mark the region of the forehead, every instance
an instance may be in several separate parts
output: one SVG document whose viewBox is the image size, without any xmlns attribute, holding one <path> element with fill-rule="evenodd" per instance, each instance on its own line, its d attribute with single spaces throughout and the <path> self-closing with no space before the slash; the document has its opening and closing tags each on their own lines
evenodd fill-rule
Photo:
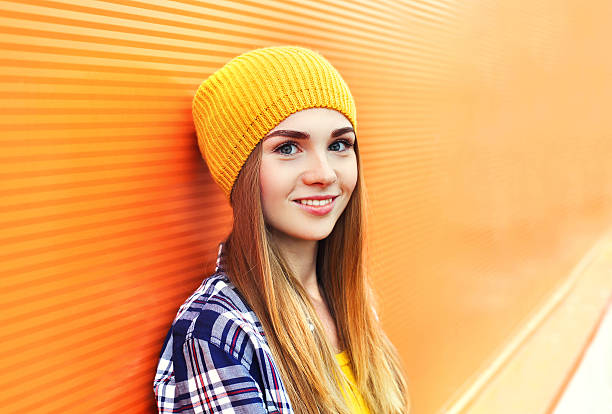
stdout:
<svg viewBox="0 0 612 414">
<path fill-rule="evenodd" d="M 324 132 L 341 127 L 348 127 L 352 126 L 349 120 L 340 112 L 336 110 L 327 108 L 308 108 L 292 114 L 286 118 L 270 131 L 271 132 L 280 129 L 284 129 L 291 128 L 314 132 Z"/>
</svg>

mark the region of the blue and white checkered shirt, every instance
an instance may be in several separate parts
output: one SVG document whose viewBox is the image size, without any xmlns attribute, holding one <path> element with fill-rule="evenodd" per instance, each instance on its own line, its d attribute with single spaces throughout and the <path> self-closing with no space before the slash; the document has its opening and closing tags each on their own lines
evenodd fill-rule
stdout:
<svg viewBox="0 0 612 414">
<path fill-rule="evenodd" d="M 293 413 L 289 398 L 272 357 L 261 323 L 223 271 L 222 243 L 220 244 L 215 273 L 204 280 L 200 286 L 181 306 L 167 335 L 160 357 L 154 382 L 154 389 L 159 413 L 250 413 Z"/>
</svg>

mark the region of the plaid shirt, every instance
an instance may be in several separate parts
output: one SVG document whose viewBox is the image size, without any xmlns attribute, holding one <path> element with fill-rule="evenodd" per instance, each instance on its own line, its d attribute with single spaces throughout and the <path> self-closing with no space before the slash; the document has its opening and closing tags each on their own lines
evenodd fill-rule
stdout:
<svg viewBox="0 0 612 414">
<path fill-rule="evenodd" d="M 159 413 L 278 413 L 293 414 L 293 410 L 266 340 L 261 323 L 224 272 L 222 266 L 222 243 L 220 243 L 215 273 L 204 280 L 200 286 L 181 306 L 165 339 L 153 385 Z"/>
</svg>

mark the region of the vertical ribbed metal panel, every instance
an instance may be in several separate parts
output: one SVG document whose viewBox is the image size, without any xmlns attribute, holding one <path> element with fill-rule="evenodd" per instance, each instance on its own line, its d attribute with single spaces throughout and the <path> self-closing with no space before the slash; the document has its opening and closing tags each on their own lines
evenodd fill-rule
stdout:
<svg viewBox="0 0 612 414">
<path fill-rule="evenodd" d="M 2 363 L 8 370 L 0 381 L 3 412 L 152 412 L 152 379 L 162 341 L 177 308 L 214 265 L 217 244 L 231 228 L 231 210 L 210 177 L 198 152 L 190 112 L 191 98 L 200 81 L 235 55 L 254 48 L 278 44 L 298 44 L 320 51 L 341 71 L 357 101 L 360 144 L 370 199 L 374 281 L 382 303 L 385 326 L 407 365 L 415 413 L 435 413 L 507 343 L 524 321 L 562 280 L 610 221 L 612 193 L 612 124 L 607 112 L 612 99 L 609 6 L 604 0 L 584 5 L 577 1 L 488 2 L 422 1 L 108 1 L 0 1 L 0 82 L 1 276 Z"/>
</svg>

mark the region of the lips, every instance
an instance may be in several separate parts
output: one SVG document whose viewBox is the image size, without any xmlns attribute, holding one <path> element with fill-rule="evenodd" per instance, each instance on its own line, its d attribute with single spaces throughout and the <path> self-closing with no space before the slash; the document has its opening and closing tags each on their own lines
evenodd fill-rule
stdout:
<svg viewBox="0 0 612 414">
<path fill-rule="evenodd" d="M 313 196 L 298 198 L 293 200 L 293 201 L 308 200 L 321 200 L 334 199 L 339 196 L 337 195 L 315 195 L 317 196 Z"/>
<path fill-rule="evenodd" d="M 323 216 L 327 214 L 332 211 L 335 205 L 335 201 L 338 196 L 327 196 L 322 198 L 322 199 L 326 200 L 331 198 L 332 201 L 324 205 L 319 206 L 313 205 L 304 204 L 297 200 L 292 200 L 299 208 L 308 213 L 317 216 Z M 298 200 L 320 200 L 320 198 L 309 197 L 311 198 L 304 198 Z"/>
</svg>

